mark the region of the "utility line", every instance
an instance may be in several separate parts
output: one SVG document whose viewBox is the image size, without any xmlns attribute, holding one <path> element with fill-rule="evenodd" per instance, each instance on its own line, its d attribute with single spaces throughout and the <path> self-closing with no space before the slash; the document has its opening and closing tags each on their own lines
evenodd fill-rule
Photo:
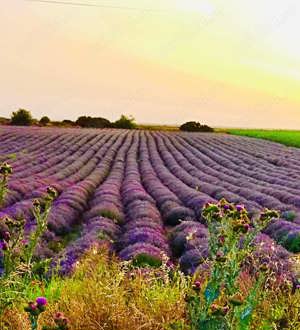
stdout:
<svg viewBox="0 0 300 330">
<path fill-rule="evenodd" d="M 26 0 L 24 1 L 32 2 L 45 3 L 61 5 L 79 6 L 88 7 L 96 7 L 110 9 L 126 10 L 135 11 L 144 11 L 158 13 L 165 13 L 169 12 L 167 10 L 159 9 L 144 8 L 132 7 L 123 6 L 98 4 L 93 3 L 79 2 L 71 2 L 56 0 Z"/>
</svg>

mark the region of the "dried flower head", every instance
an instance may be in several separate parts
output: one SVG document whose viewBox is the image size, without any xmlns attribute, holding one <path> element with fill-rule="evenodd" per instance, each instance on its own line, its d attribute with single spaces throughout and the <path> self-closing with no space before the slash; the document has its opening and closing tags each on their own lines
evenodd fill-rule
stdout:
<svg viewBox="0 0 300 330">
<path fill-rule="evenodd" d="M 12 167 L 7 163 L 3 163 L 0 167 L 0 174 L 6 177 L 7 176 L 11 174 L 12 174 Z"/>
<path fill-rule="evenodd" d="M 52 187 L 47 187 L 47 193 L 50 198 L 51 200 L 52 198 L 52 200 L 56 198 L 58 194 L 56 190 Z"/>
</svg>

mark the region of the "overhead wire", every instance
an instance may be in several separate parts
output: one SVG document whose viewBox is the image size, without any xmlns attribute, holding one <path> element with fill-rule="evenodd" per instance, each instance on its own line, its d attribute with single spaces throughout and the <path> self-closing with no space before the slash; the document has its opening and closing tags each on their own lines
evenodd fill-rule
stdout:
<svg viewBox="0 0 300 330">
<path fill-rule="evenodd" d="M 131 11 L 143 11 L 157 13 L 168 13 L 168 10 L 165 9 L 147 8 L 132 7 L 128 6 L 114 5 L 101 4 L 91 3 L 80 1 L 71 1 L 51 0 L 24 0 L 30 2 L 35 2 L 39 3 L 63 5 L 88 7 L 96 7 L 106 9 L 128 10 Z"/>
</svg>

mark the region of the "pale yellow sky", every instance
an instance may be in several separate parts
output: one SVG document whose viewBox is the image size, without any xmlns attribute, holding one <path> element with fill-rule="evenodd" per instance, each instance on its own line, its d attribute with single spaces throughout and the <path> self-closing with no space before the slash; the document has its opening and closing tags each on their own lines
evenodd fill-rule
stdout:
<svg viewBox="0 0 300 330">
<path fill-rule="evenodd" d="M 74 119 L 83 114 L 105 117 L 113 121 L 123 113 L 133 115 L 138 122 L 170 124 L 181 123 L 188 120 L 197 120 L 213 126 L 283 128 L 300 128 L 300 2 L 293 0 L 165 0 L 158 1 L 140 0 L 67 0 L 63 1 L 101 5 L 102 7 L 82 6 L 42 3 L 19 0 L 0 1 L 0 116 L 8 116 L 14 110 L 20 107 L 29 108 L 36 118 L 47 114 L 52 119 Z"/>
</svg>

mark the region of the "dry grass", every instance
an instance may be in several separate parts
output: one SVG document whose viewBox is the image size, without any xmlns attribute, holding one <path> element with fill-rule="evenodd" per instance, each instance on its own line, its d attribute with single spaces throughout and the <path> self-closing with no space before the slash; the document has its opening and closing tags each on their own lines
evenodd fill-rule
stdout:
<svg viewBox="0 0 300 330">
<path fill-rule="evenodd" d="M 185 304 L 184 297 L 186 281 L 179 276 L 175 281 L 166 283 L 152 271 L 145 277 L 145 275 L 135 274 L 133 278 L 128 276 L 120 263 L 115 260 L 109 260 L 107 255 L 102 254 L 89 255 L 78 268 L 74 276 L 68 279 L 64 279 L 60 299 L 56 301 L 50 301 L 46 312 L 41 316 L 40 323 L 44 325 L 52 323 L 52 315 L 57 311 L 61 311 L 71 320 L 71 330 L 101 330 L 112 329 L 116 330 L 143 329 L 155 330 L 168 329 L 168 324 L 175 321 L 184 323 L 185 313 Z M 21 307 L 7 310 L 0 320 L 0 329 L 11 330 L 30 330 L 26 315 Z"/>
<path fill-rule="evenodd" d="M 40 325 L 52 325 L 54 313 L 58 311 L 63 312 L 70 320 L 72 330 L 190 330 L 187 314 L 187 307 L 184 296 L 190 291 L 189 279 L 182 276 L 179 272 L 175 272 L 172 281 L 162 269 L 154 270 L 130 270 L 127 264 L 123 264 L 103 251 L 99 252 L 94 251 L 87 255 L 79 265 L 73 277 L 62 279 L 53 279 L 46 288 L 41 288 L 38 283 L 35 291 L 29 288 L 27 296 L 33 298 L 41 294 L 46 296 L 49 302 L 46 312 L 41 315 Z M 266 291 L 262 294 L 261 301 L 255 310 L 251 329 L 280 330 L 286 329 L 291 330 L 300 329 L 300 289 L 294 295 L 287 286 L 286 291 L 278 288 Z M 26 315 L 22 310 L 27 301 L 22 301 L 6 311 L 0 318 L 0 330 L 31 330 Z M 251 279 L 244 272 L 241 276 L 242 283 L 241 288 L 242 292 L 248 291 L 252 284 Z M 177 326 L 170 326 L 176 322 Z"/>
</svg>

